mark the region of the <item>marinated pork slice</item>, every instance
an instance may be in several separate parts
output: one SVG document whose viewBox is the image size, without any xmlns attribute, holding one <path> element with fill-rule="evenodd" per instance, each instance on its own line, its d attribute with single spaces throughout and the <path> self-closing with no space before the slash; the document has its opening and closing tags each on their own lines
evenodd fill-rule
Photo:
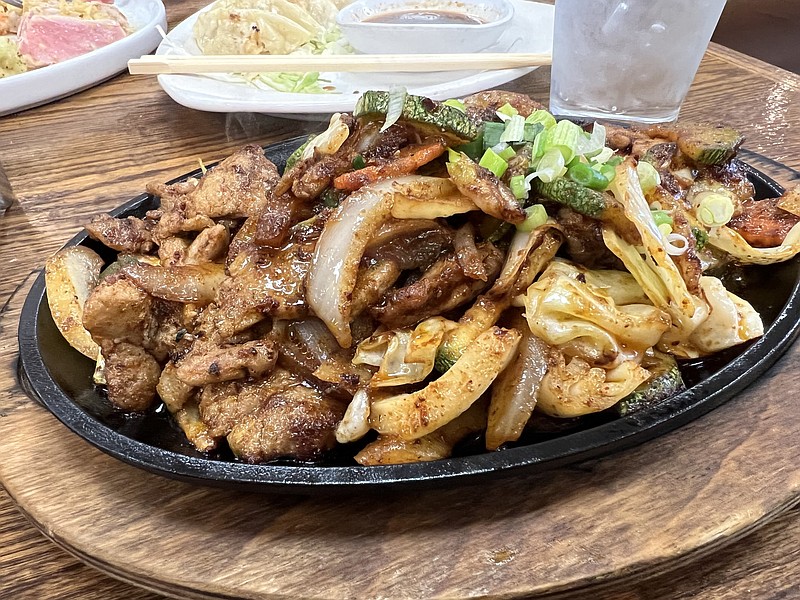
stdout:
<svg viewBox="0 0 800 600">
<path fill-rule="evenodd" d="M 774 198 L 757 201 L 751 201 L 743 203 L 741 213 L 730 220 L 728 226 L 737 231 L 751 246 L 765 248 L 780 246 L 791 228 L 800 221 L 799 217 L 782 209 L 777 206 L 779 198 Z"/>
<path fill-rule="evenodd" d="M 20 21 L 18 29 L 18 45 L 20 54 L 30 69 L 55 64 L 79 56 L 108 45 L 125 37 L 127 33 L 120 23 L 114 20 L 93 20 L 72 16 L 41 14 L 34 12 L 26 12 Z"/>
<path fill-rule="evenodd" d="M 288 241 L 281 248 L 274 250 L 265 249 L 261 251 L 249 248 L 239 254 L 230 268 L 233 275 L 224 282 L 217 295 L 216 306 L 216 329 L 223 339 L 269 316 L 280 319 L 301 318 L 308 313 L 305 298 L 304 281 L 312 260 L 314 248 L 324 225 L 324 219 L 317 218 L 294 226 L 290 232 Z"/>
<path fill-rule="evenodd" d="M 161 367 L 154 357 L 142 347 L 124 342 L 117 344 L 101 344 L 103 355 L 105 359 L 104 375 L 106 380 L 109 400 L 122 409 L 132 411 L 145 411 L 156 401 L 156 391 L 161 371 Z"/>
<path fill-rule="evenodd" d="M 85 228 L 90 236 L 112 249 L 122 252 L 137 254 L 146 254 L 151 252 L 155 246 L 152 235 L 153 223 L 135 217 L 115 218 L 107 214 L 102 214 L 94 218 Z"/>
<path fill-rule="evenodd" d="M 247 462 L 256 463 L 279 458 L 288 458 L 307 461 L 316 459 L 335 446 L 335 430 L 346 409 L 345 405 L 302 383 L 297 384 L 271 395 L 259 409 L 240 420 L 233 428 L 227 437 L 230 448 L 239 459 Z"/>
<path fill-rule="evenodd" d="M 198 215 L 214 218 L 225 217 L 246 217 L 260 214 L 268 200 L 270 194 L 280 178 L 276 166 L 266 158 L 261 147 L 252 144 L 243 147 L 206 172 L 195 189 L 184 197 L 184 211 L 188 218 Z"/>
<path fill-rule="evenodd" d="M 479 244 L 478 251 L 482 259 L 487 280 L 473 279 L 464 272 L 455 253 L 448 254 L 438 260 L 416 281 L 401 288 L 390 291 L 384 298 L 382 304 L 372 308 L 370 312 L 374 318 L 387 327 L 391 328 L 406 327 L 430 317 L 448 312 L 474 299 L 495 280 L 502 266 L 502 253 L 489 242 Z"/>
<path fill-rule="evenodd" d="M 492 121 L 497 120 L 496 111 L 507 103 L 517 110 L 525 118 L 537 110 L 545 109 L 545 106 L 535 101 L 526 95 L 518 93 L 499 90 L 489 90 L 470 95 L 464 99 L 467 114 L 474 119 L 480 121 Z"/>
</svg>

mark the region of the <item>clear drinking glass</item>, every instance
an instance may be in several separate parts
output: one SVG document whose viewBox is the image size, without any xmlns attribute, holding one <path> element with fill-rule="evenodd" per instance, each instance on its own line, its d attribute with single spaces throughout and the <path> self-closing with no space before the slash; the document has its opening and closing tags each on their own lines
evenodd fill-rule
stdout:
<svg viewBox="0 0 800 600">
<path fill-rule="evenodd" d="M 675 120 L 727 0 L 556 0 L 552 73 L 551 77 L 550 110 L 557 115 L 645 122 L 659 122 Z"/>
</svg>

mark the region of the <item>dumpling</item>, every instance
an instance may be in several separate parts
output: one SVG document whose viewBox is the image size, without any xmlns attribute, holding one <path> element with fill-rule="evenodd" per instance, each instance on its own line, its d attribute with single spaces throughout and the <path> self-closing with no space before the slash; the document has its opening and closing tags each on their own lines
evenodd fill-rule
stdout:
<svg viewBox="0 0 800 600">
<path fill-rule="evenodd" d="M 205 54 L 288 54 L 310 41 L 323 35 L 327 29 L 333 26 L 337 9 L 330 0 L 299 0 L 295 2 L 288 0 L 218 0 L 211 9 L 200 14 L 194 26 L 195 40 L 200 50 Z"/>
</svg>

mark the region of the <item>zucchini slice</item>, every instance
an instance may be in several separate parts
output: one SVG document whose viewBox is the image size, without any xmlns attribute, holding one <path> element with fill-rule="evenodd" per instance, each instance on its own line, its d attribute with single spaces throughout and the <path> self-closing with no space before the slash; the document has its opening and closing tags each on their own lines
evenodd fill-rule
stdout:
<svg viewBox="0 0 800 600">
<path fill-rule="evenodd" d="M 651 376 L 631 393 L 619 401 L 612 409 L 621 416 L 625 416 L 648 407 L 653 406 L 686 388 L 683 381 L 676 361 L 673 356 L 660 352 L 654 351 L 652 356 L 646 355 L 641 365 L 651 372 Z"/>
<path fill-rule="evenodd" d="M 534 188 L 536 192 L 546 199 L 565 205 L 586 216 L 598 219 L 603 219 L 604 214 L 609 206 L 609 198 L 601 192 L 586 187 L 566 178 L 558 178 L 550 182 L 544 182 L 538 179 L 534 179 Z"/>
<path fill-rule="evenodd" d="M 744 139 L 739 132 L 729 127 L 705 124 L 682 125 L 677 141 L 679 150 L 696 163 L 707 165 L 716 165 L 724 163 L 735 155 Z"/>
<path fill-rule="evenodd" d="M 465 143 L 473 140 L 478 137 L 479 130 L 476 124 L 463 112 L 457 108 L 421 96 L 407 95 L 405 100 L 400 118 L 417 123 L 432 129 L 435 133 L 444 134 L 453 141 L 457 143 Z M 353 117 L 381 118 L 387 114 L 389 102 L 389 93 L 382 91 L 367 91 L 359 99 L 353 113 Z"/>
</svg>

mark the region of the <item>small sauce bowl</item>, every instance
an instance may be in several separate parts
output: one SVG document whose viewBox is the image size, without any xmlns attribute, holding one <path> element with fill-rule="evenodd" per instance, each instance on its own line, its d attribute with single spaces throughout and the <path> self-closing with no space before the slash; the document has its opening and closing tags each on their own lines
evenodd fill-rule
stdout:
<svg viewBox="0 0 800 600">
<path fill-rule="evenodd" d="M 515 9 L 509 0 L 357 0 L 340 10 L 336 19 L 342 33 L 353 48 L 360 52 L 369 54 L 456 53 L 467 53 L 480 51 L 496 43 L 510 24 Z"/>
</svg>

